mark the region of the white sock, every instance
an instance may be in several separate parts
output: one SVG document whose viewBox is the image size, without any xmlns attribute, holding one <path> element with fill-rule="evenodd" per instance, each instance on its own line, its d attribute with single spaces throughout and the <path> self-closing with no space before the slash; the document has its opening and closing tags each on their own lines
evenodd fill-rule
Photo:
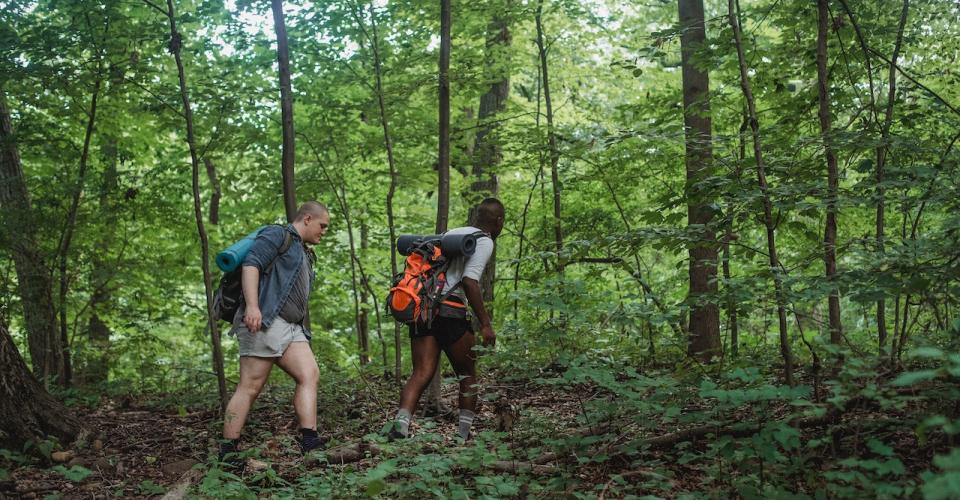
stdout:
<svg viewBox="0 0 960 500">
<path fill-rule="evenodd" d="M 470 436 L 470 429 L 475 419 L 475 414 L 472 410 L 461 409 L 459 413 L 459 426 L 458 433 L 461 438 L 466 439 Z"/>
<path fill-rule="evenodd" d="M 405 409 L 400 409 L 397 414 L 395 421 L 397 430 L 405 437 L 409 435 L 409 428 L 411 421 L 412 417 L 411 412 Z"/>
</svg>

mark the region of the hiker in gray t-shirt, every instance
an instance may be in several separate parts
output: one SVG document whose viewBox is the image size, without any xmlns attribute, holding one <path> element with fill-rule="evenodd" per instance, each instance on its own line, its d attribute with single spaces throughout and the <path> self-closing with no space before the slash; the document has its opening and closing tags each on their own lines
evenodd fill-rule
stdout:
<svg viewBox="0 0 960 500">
<path fill-rule="evenodd" d="M 480 278 L 494 250 L 495 240 L 502 230 L 505 218 L 504 206 L 496 198 L 486 198 L 477 208 L 477 219 L 475 225 L 450 230 L 447 234 L 480 234 L 475 251 L 472 255 L 457 257 L 451 263 L 446 273 L 444 293 L 460 285 L 451 298 L 458 297 L 461 315 L 445 314 L 444 305 L 429 326 L 418 324 L 410 326 L 413 372 L 402 390 L 399 410 L 389 436 L 393 438 L 404 438 L 408 436 L 412 414 L 423 392 L 437 368 L 441 349 L 445 352 L 460 380 L 459 403 L 459 422 L 458 435 L 464 439 L 469 439 L 477 404 L 476 371 L 476 360 L 473 350 L 476 339 L 470 319 L 464 313 L 467 304 L 472 310 L 480 326 L 480 335 L 484 346 L 493 347 L 497 338 L 483 300 L 480 283 Z"/>
</svg>

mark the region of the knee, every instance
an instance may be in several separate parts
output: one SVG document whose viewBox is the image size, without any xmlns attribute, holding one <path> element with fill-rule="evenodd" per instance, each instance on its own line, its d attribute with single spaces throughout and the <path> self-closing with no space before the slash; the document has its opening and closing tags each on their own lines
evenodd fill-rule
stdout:
<svg viewBox="0 0 960 500">
<path fill-rule="evenodd" d="M 311 386 L 317 386 L 319 382 L 319 368 L 315 366 L 313 368 L 306 370 L 298 375 L 296 378 L 296 382 L 298 385 Z"/>
<path fill-rule="evenodd" d="M 252 380 L 248 380 L 242 381 L 237 387 L 237 393 L 238 393 L 251 399 L 255 399 L 261 391 L 267 379 L 254 379 Z"/>
<path fill-rule="evenodd" d="M 416 387 L 425 387 L 431 380 L 433 376 L 433 372 L 415 371 L 411 376 L 407 384 L 411 384 Z"/>
</svg>

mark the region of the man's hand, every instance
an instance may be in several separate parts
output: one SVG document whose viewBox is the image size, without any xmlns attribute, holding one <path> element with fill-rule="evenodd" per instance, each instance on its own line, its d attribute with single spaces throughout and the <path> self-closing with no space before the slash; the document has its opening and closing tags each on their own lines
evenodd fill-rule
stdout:
<svg viewBox="0 0 960 500">
<path fill-rule="evenodd" d="M 262 323 L 262 314 L 259 308 L 253 307 L 255 308 L 247 308 L 244 316 L 243 321 L 247 328 L 251 333 L 255 333 L 260 330 Z"/>
<path fill-rule="evenodd" d="M 488 324 L 481 327 L 480 332 L 482 339 L 482 345 L 491 349 L 495 347 L 496 339 L 496 335 L 493 329 L 492 325 Z"/>
</svg>

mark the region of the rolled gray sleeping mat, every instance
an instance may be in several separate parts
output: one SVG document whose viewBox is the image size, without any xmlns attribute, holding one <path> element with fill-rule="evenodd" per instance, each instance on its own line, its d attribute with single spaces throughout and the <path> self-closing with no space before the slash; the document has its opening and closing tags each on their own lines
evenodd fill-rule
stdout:
<svg viewBox="0 0 960 500">
<path fill-rule="evenodd" d="M 475 252 L 477 244 L 477 236 L 473 234 L 445 234 L 443 235 L 402 235 L 398 238 L 396 247 L 398 252 L 402 255 L 408 255 L 412 252 L 413 247 L 422 242 L 429 241 L 440 244 L 442 253 L 445 257 L 452 258 L 462 256 L 470 256 Z"/>
</svg>

